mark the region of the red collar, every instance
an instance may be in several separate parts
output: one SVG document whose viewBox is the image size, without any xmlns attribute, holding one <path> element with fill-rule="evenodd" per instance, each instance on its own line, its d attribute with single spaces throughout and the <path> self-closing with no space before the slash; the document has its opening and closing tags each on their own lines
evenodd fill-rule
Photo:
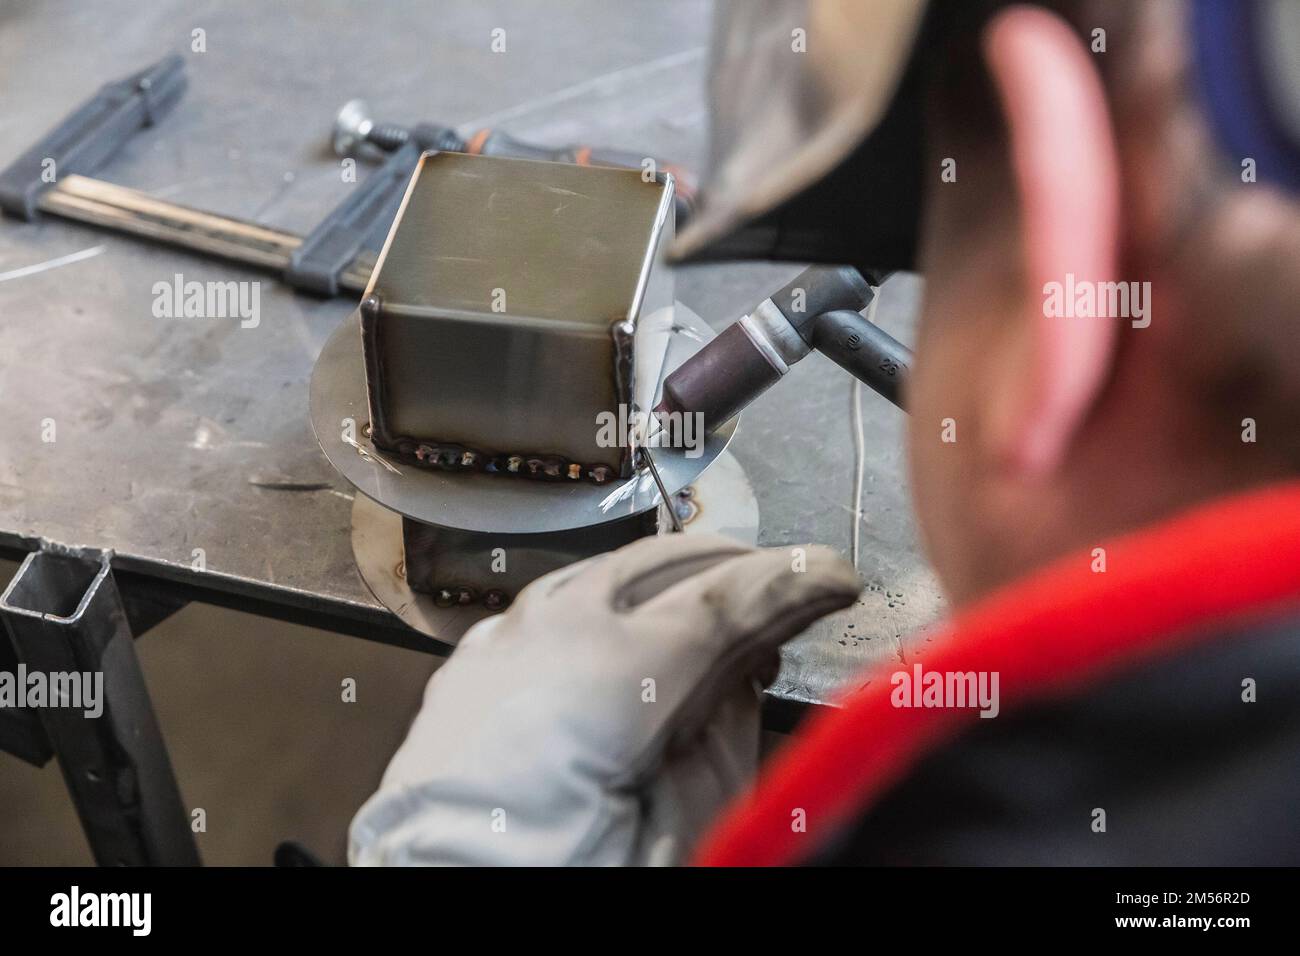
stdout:
<svg viewBox="0 0 1300 956">
<path fill-rule="evenodd" d="M 1094 573 L 1092 550 L 1064 558 L 959 613 L 935 636 L 921 663 L 930 672 L 998 671 L 1001 711 L 1071 692 L 1112 672 L 1214 636 L 1217 626 L 1300 605 L 1300 482 L 1290 482 L 1214 501 L 1165 522 L 1105 543 L 1106 572 Z M 699 848 L 695 862 L 705 865 L 780 865 L 806 858 L 898 781 L 927 752 L 979 720 L 975 709 L 894 707 L 890 702 L 892 664 L 864 674 L 859 689 L 840 700 L 841 708 L 812 716 L 793 742 L 768 764 L 755 790 L 732 807 Z"/>
</svg>

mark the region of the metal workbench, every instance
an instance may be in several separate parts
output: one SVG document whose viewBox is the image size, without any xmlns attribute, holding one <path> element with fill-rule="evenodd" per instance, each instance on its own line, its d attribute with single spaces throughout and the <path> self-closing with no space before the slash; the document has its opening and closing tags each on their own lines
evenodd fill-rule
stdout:
<svg viewBox="0 0 1300 956">
<path fill-rule="evenodd" d="M 298 295 L 264 274 L 56 219 L 34 224 L 0 220 L 0 550 L 14 558 L 46 541 L 115 550 L 114 573 L 137 628 L 194 599 L 443 653 L 446 648 L 410 630 L 372 598 L 354 567 L 349 535 L 351 490 L 324 460 L 308 425 L 307 386 L 315 355 L 354 303 Z M 707 118 L 703 90 L 709 10 L 705 0 L 588 1 L 559 4 L 465 2 L 159 2 L 49 0 L 6 5 L 0 16 L 0 166 L 100 85 L 174 50 L 187 56 L 190 90 L 164 123 L 137 135 L 102 177 L 176 201 L 304 233 L 350 189 L 326 143 L 332 118 L 343 100 L 364 95 L 381 118 L 496 127 L 540 143 L 586 142 L 637 149 L 699 168 L 704 160 Z M 773 696 L 786 702 L 823 701 L 874 659 L 910 657 L 914 631 L 941 611 L 935 582 L 917 551 L 905 488 L 901 412 L 865 391 L 860 569 L 866 588 L 857 606 L 818 625 L 790 645 Z M 849 553 L 855 461 L 849 377 L 815 353 L 746 412 L 732 450 L 746 470 L 759 500 L 762 545 L 822 542 Z M 796 266 L 728 265 L 679 270 L 677 296 L 718 329 L 795 274 Z M 241 329 L 238 319 L 156 318 L 153 285 L 180 273 L 186 280 L 260 280 L 260 325 Z M 908 343 L 920 282 L 898 276 L 886 286 L 875 318 Z M 506 53 L 490 52 L 491 30 L 505 29 Z M 190 51 L 195 29 L 204 31 L 205 52 Z"/>
</svg>

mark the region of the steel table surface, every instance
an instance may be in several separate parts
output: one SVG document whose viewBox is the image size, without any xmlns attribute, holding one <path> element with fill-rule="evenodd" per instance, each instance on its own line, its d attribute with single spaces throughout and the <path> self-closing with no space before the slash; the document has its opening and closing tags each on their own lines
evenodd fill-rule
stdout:
<svg viewBox="0 0 1300 956">
<path fill-rule="evenodd" d="M 354 567 L 349 538 L 351 490 L 326 464 L 308 425 L 307 384 L 315 355 L 354 303 L 294 294 L 271 275 L 48 217 L 37 224 L 0 220 L 0 546 L 12 556 L 43 540 L 115 549 L 117 569 L 134 587 L 241 608 L 389 642 L 446 651 L 406 627 L 372 598 Z M 363 95 L 380 119 L 437 121 L 470 130 L 488 124 L 541 143 L 585 142 L 635 149 L 700 168 L 708 149 L 704 84 L 710 11 L 705 0 L 564 3 L 421 2 L 160 2 L 48 0 L 6 5 L 0 16 L 0 164 L 7 163 L 98 87 L 175 50 L 185 54 L 190 85 L 176 110 L 134 139 L 98 176 L 182 203 L 304 233 L 352 187 L 327 147 L 330 124 L 342 101 Z M 854 608 L 820 623 L 788 646 L 773 694 L 781 701 L 821 702 L 875 660 L 910 660 L 942 605 L 933 576 L 918 551 L 904 483 L 903 414 L 866 390 L 862 396 L 864 457 L 860 564 L 865 590 Z M 746 412 L 732 449 L 757 490 L 763 545 L 822 542 L 849 553 L 855 461 L 849 378 L 815 354 Z M 797 272 L 794 265 L 728 264 L 679 269 L 676 294 L 717 329 Z M 244 329 L 238 319 L 155 318 L 153 285 L 183 279 L 259 281 L 260 323 Z M 875 317 L 886 329 L 908 342 L 920 289 L 919 279 L 900 275 L 887 284 Z M 505 30 L 506 52 L 490 50 L 495 28 Z M 195 30 L 203 30 L 204 52 L 191 50 Z M 207 570 L 193 567 L 200 548 Z"/>
</svg>

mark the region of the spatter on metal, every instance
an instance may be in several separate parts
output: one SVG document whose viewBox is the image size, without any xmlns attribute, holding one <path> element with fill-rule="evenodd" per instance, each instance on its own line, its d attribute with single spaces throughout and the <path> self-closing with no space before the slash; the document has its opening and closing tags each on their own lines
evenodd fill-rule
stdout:
<svg viewBox="0 0 1300 956">
<path fill-rule="evenodd" d="M 511 599 L 507 593 L 498 589 L 489 589 L 480 594 L 477 589 L 467 585 L 452 585 L 448 586 L 435 586 L 432 590 L 434 604 L 439 608 L 466 607 L 479 603 L 486 609 L 494 612 L 502 610 L 509 605 Z"/>
<path fill-rule="evenodd" d="M 473 472 L 486 474 L 515 475 L 536 480 L 561 482 L 586 480 L 598 485 L 605 484 L 617 477 L 617 471 L 613 467 L 603 464 L 584 464 L 553 455 L 514 453 L 490 454 L 458 444 L 434 443 L 401 437 L 397 442 L 395 453 L 400 459 L 421 467 L 452 472 Z"/>
</svg>

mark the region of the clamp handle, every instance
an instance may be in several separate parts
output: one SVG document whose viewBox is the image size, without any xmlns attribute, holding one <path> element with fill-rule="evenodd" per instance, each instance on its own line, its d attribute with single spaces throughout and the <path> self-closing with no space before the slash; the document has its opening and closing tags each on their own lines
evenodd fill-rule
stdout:
<svg viewBox="0 0 1300 956">
<path fill-rule="evenodd" d="M 176 103 L 185 88 L 184 61 L 179 54 L 171 54 L 149 67 L 123 79 L 105 84 L 94 96 L 79 107 L 0 173 L 0 211 L 26 221 L 36 219 L 40 196 L 55 185 L 57 179 L 71 174 L 90 175 L 109 159 L 140 129 L 154 124 Z"/>
</svg>

